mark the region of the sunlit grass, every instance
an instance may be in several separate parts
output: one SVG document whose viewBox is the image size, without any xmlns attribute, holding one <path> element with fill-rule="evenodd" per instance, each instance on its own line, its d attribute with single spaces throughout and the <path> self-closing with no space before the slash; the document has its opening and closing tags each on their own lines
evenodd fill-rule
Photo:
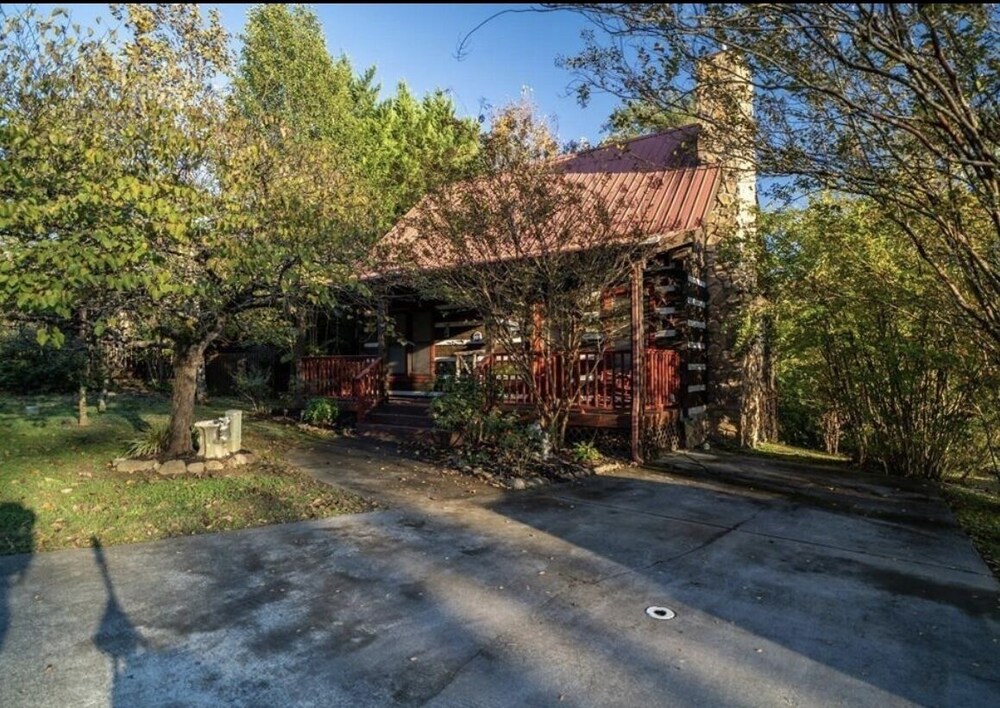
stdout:
<svg viewBox="0 0 1000 708">
<path fill-rule="evenodd" d="M 153 473 L 128 475 L 113 471 L 110 460 L 122 456 L 128 440 L 146 425 L 167 421 L 167 403 L 161 396 L 128 396 L 114 397 L 103 415 L 91 407 L 89 427 L 77 427 L 73 402 L 69 397 L 0 398 L 0 554 L 88 546 L 93 535 L 107 545 L 357 512 L 372 508 L 365 500 L 323 485 L 281 463 L 281 456 L 285 449 L 317 436 L 290 423 L 246 418 L 244 425 L 244 446 L 259 455 L 256 463 L 215 476 L 166 478 Z M 197 418 L 215 417 L 233 404 L 221 401 L 198 409 Z M 26 415 L 25 405 L 38 405 L 37 415 Z"/>
<path fill-rule="evenodd" d="M 782 443 L 762 442 L 752 452 L 763 455 L 805 462 L 840 463 L 848 462 L 848 456 L 827 453 L 823 451 L 787 445 Z"/>
</svg>

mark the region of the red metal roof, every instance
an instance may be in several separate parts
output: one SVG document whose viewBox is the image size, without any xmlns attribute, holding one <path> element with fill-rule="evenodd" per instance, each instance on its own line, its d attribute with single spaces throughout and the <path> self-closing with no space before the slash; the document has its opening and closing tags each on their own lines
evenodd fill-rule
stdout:
<svg viewBox="0 0 1000 708">
<path fill-rule="evenodd" d="M 694 142 L 697 137 L 698 125 L 680 128 L 563 158 L 553 163 L 554 177 L 576 184 L 607 206 L 613 216 L 616 235 L 632 239 L 637 232 L 646 237 L 658 237 L 667 245 L 676 236 L 702 227 L 714 203 L 720 175 L 719 167 L 696 164 Z M 412 263 L 414 246 L 421 238 L 412 224 L 424 203 L 420 203 L 384 237 L 381 245 L 387 249 L 387 254 L 406 252 Z M 445 266 L 450 259 L 446 254 L 432 249 L 422 249 L 432 261 L 420 265 L 429 268 Z M 567 243 L 562 247 L 569 251 L 581 248 L 581 244 Z"/>
<path fill-rule="evenodd" d="M 679 169 L 638 172 L 596 172 L 570 173 L 565 176 L 568 180 L 579 184 L 609 205 L 616 221 L 626 228 L 636 228 L 647 236 L 664 236 L 691 231 L 702 226 L 711 208 L 719 181 L 719 169 L 712 165 Z"/>
<path fill-rule="evenodd" d="M 652 171 L 668 169 L 692 167 L 697 165 L 696 147 L 700 126 L 695 123 L 651 135 L 609 144 L 562 158 L 557 164 L 565 173 L 581 173 L 600 172 L 607 173 Z"/>
</svg>

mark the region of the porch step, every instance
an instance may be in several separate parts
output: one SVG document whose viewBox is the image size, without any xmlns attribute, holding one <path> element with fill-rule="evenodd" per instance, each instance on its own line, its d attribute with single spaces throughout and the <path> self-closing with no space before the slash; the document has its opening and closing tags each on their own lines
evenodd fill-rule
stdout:
<svg viewBox="0 0 1000 708">
<path fill-rule="evenodd" d="M 373 409 L 358 426 L 358 432 L 363 435 L 370 435 L 376 437 L 388 437 L 398 439 L 423 439 L 429 442 L 435 440 L 439 432 L 435 427 L 430 408 L 431 400 L 392 396 Z"/>
<path fill-rule="evenodd" d="M 429 413 L 425 413 L 395 410 L 388 408 L 377 408 L 368 414 L 362 424 L 376 424 L 397 425 L 409 427 L 434 428 L 434 422 Z"/>
</svg>

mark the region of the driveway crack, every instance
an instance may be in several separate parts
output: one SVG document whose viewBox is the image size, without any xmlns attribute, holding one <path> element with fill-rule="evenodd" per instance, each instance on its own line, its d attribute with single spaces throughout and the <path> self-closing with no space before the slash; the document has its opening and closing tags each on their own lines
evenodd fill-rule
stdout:
<svg viewBox="0 0 1000 708">
<path fill-rule="evenodd" d="M 701 551 L 716 543 L 725 537 L 734 532 L 744 525 L 751 522 L 766 509 L 760 508 L 748 517 L 729 527 L 722 529 L 694 547 L 669 557 L 661 559 L 640 567 L 628 569 L 602 577 L 588 583 L 596 585 L 606 581 L 632 574 L 640 573 L 658 566 L 667 564 Z"/>
<path fill-rule="evenodd" d="M 477 651 L 455 668 L 440 687 L 431 695 L 421 701 L 421 705 L 427 705 L 443 693 L 471 663 L 482 655 L 486 647 L 480 647 Z M 497 641 L 503 635 L 499 634 L 487 642 L 488 645 Z"/>
</svg>

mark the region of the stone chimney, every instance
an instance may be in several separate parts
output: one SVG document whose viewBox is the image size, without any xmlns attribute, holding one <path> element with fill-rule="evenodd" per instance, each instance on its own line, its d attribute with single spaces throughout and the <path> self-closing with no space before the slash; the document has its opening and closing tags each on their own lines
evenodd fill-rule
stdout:
<svg viewBox="0 0 1000 708">
<path fill-rule="evenodd" d="M 747 64 L 739 55 L 728 49 L 701 59 L 696 68 L 696 113 L 701 129 L 698 137 L 697 154 L 700 163 L 720 166 L 724 172 L 720 193 L 723 202 L 716 206 L 733 213 L 727 215 L 735 218 L 741 235 L 756 230 L 755 217 L 757 204 L 754 150 L 754 130 L 753 89 Z"/>
<path fill-rule="evenodd" d="M 707 333 L 707 434 L 748 446 L 757 444 L 769 429 L 765 419 L 770 411 L 765 360 L 765 341 L 754 318 L 758 296 L 756 272 L 757 206 L 754 136 L 753 93 L 748 66 L 739 54 L 725 50 L 702 59 L 696 68 L 696 110 L 701 126 L 697 150 L 700 163 L 720 166 L 721 176 L 716 201 L 702 236 L 704 276 L 708 292 Z"/>
</svg>

